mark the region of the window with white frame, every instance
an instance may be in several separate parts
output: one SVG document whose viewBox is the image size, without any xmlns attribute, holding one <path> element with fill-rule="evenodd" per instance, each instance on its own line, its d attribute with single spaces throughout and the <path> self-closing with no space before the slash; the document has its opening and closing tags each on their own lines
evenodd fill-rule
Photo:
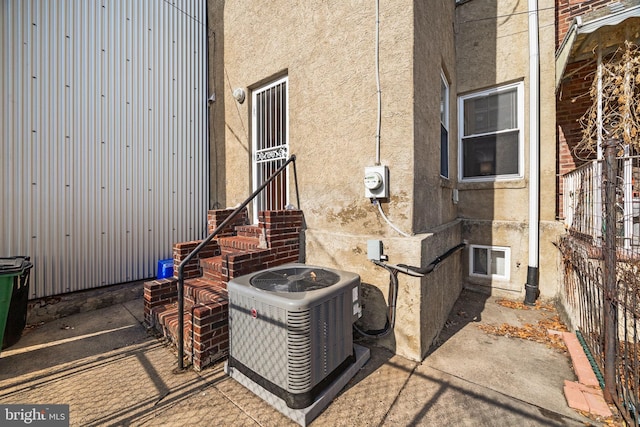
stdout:
<svg viewBox="0 0 640 427">
<path fill-rule="evenodd" d="M 460 180 L 488 180 L 521 178 L 523 165 L 523 140 L 524 114 L 523 83 L 512 84 L 459 97 L 460 148 Z"/>
<path fill-rule="evenodd" d="M 495 278 L 509 280 L 510 253 L 510 249 L 506 247 L 501 247 L 477 245 L 470 245 L 469 256 L 469 275 L 477 277 Z"/>
<path fill-rule="evenodd" d="M 440 175 L 445 178 L 449 178 L 449 88 L 447 80 L 443 72 L 441 72 L 440 112 L 440 125 L 441 123 L 440 131 Z"/>
</svg>

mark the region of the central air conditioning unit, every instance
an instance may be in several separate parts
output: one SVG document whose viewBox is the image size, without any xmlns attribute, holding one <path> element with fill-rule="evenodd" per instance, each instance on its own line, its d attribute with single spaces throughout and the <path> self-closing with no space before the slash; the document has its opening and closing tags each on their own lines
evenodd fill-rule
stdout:
<svg viewBox="0 0 640 427">
<path fill-rule="evenodd" d="M 353 344 L 352 325 L 361 316 L 360 293 L 360 277 L 355 273 L 302 264 L 288 264 L 233 279 L 228 282 L 229 310 L 229 358 L 225 369 L 234 378 L 291 418 L 304 425 L 324 407 L 368 359 L 369 350 Z M 322 395 L 322 408 L 312 409 Z M 324 395 L 328 392 L 332 394 L 328 399 Z"/>
</svg>

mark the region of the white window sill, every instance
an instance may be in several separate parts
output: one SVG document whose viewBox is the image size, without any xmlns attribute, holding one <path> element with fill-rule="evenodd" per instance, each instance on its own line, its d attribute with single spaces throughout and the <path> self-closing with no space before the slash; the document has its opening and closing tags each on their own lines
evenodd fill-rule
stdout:
<svg viewBox="0 0 640 427">
<path fill-rule="evenodd" d="M 527 181 L 521 177 L 517 179 L 509 180 L 500 180 L 478 181 L 459 181 L 458 186 L 459 190 L 466 190 L 489 189 L 508 189 L 527 188 Z"/>
</svg>

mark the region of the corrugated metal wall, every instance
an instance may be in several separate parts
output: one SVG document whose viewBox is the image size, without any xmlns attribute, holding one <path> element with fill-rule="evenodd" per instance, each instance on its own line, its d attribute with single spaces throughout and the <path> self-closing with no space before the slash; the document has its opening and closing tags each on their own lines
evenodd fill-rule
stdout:
<svg viewBox="0 0 640 427">
<path fill-rule="evenodd" d="M 48 1 L 4 0 L 0 5 L 2 60 L 1 108 L 2 126 L 0 189 L 2 203 L 0 257 L 29 254 L 34 262 L 30 299 L 156 276 L 156 260 L 171 257 L 172 243 L 202 237 L 206 229 L 209 172 L 207 107 L 206 0 L 125 0 Z"/>
</svg>

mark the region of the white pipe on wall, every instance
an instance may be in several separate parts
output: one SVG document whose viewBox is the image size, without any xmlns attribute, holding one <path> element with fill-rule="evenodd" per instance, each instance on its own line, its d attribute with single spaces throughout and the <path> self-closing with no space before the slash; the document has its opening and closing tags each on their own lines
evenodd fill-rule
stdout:
<svg viewBox="0 0 640 427">
<path fill-rule="evenodd" d="M 538 6 L 537 0 L 528 0 L 529 21 L 528 25 L 529 35 L 529 154 L 529 259 L 527 277 L 525 303 L 531 305 L 535 303 L 538 293 L 539 235 L 539 116 L 539 107 L 540 103 L 539 96 L 540 89 L 539 74 Z"/>
<path fill-rule="evenodd" d="M 380 72 L 379 49 L 380 40 L 379 37 L 380 23 L 379 0 L 376 0 L 376 8 L 375 15 L 376 13 L 375 38 L 375 68 L 377 92 L 377 107 L 376 130 L 375 164 L 377 166 L 381 164 L 381 148 L 380 144 L 381 132 L 381 95 Z"/>
</svg>

